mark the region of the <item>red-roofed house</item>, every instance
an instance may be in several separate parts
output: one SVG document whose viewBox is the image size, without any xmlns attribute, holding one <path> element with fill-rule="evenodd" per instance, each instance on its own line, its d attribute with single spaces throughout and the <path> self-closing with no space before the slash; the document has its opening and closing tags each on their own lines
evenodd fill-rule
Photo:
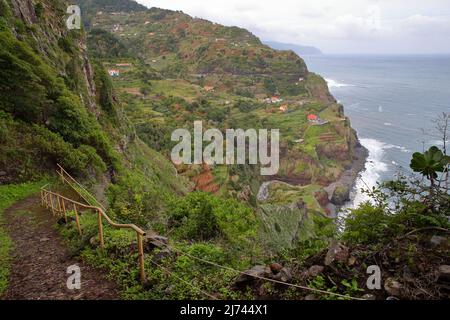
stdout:
<svg viewBox="0 0 450 320">
<path fill-rule="evenodd" d="M 284 100 L 276 96 L 272 96 L 271 98 L 271 102 L 274 103 L 278 103 L 283 101 Z"/>
<path fill-rule="evenodd" d="M 316 122 L 318 120 L 318 116 L 314 114 L 309 114 L 307 117 L 308 121 L 312 122 Z"/>
<path fill-rule="evenodd" d="M 110 76 L 115 77 L 116 77 L 120 76 L 120 71 L 115 69 L 109 69 L 108 72 Z"/>
</svg>

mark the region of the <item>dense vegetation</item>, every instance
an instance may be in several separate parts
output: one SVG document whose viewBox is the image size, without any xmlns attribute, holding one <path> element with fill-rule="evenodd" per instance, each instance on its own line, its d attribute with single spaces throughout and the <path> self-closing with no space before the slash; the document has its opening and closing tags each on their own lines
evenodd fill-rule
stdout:
<svg viewBox="0 0 450 320">
<path fill-rule="evenodd" d="M 374 199 L 349 212 L 341 229 L 336 226 L 330 201 L 340 205 L 348 196 L 349 186 L 339 183 L 333 191 L 328 187 L 354 166 L 361 148 L 342 108 L 330 94 L 324 79 L 308 71 L 302 59 L 292 52 L 272 50 L 247 31 L 237 27 L 225 27 L 178 12 L 153 8 L 149 10 L 131 1 L 79 1 L 86 13 L 87 36 L 83 30 L 69 32 L 64 26 L 65 5 L 64 1 L 0 0 L 0 184 L 30 182 L 26 185 L 1 187 L 6 198 L 0 202 L 0 212 L 18 199 L 37 189 L 34 182 L 52 174 L 58 162 L 88 187 L 108 209 L 108 213 L 115 221 L 136 223 L 148 232 L 145 244 L 145 265 L 148 281 L 142 285 L 138 280 L 136 243 L 134 233 L 105 226 L 105 250 L 98 247 L 96 217 L 87 211 L 80 216 L 84 235 L 80 238 L 73 224 L 58 226 L 73 254 L 107 270 L 123 289 L 123 296 L 128 299 L 255 298 L 303 299 L 308 292 L 269 282 L 242 278 L 237 271 L 262 266 L 264 277 L 321 290 L 316 299 L 337 298 L 322 291 L 360 297 L 365 293 L 366 267 L 381 261 L 385 278 L 395 279 L 403 284 L 402 298 L 421 298 L 424 290 L 433 298 L 447 297 L 441 286 L 430 280 L 440 264 L 449 264 L 447 247 L 429 249 L 424 243 L 438 232 L 447 235 L 449 226 L 448 157 L 445 150 L 435 148 L 414 155 L 411 166 L 419 177 L 404 177 L 367 191 Z M 275 181 L 267 186 L 267 197 L 257 197 L 263 181 L 256 166 L 242 165 L 225 166 L 189 165 L 173 166 L 169 159 L 172 130 L 182 127 L 192 130 L 193 121 L 203 118 L 204 128 L 275 128 L 281 131 L 281 167 Z M 350 256 L 338 262 L 324 263 L 330 246 L 337 246 Z M 5 233 L 0 230 L 0 259 L 5 260 L 10 246 Z M 0 270 L 0 291 L 6 286 L 7 264 L 2 263 Z M 419 282 L 404 280 L 404 264 Z M 312 112 L 324 122 L 313 123 L 306 120 Z M 376 298 L 385 298 L 392 293 L 381 290 Z M 156 234 L 168 237 L 161 243 L 153 239 Z M 118 70 L 119 74 L 111 78 L 106 69 Z M 323 271 L 310 273 L 312 265 Z M 60 185 L 54 184 L 51 188 L 64 191 Z M 13 1 L 22 11 L 14 12 Z"/>
<path fill-rule="evenodd" d="M 291 249 L 287 249 L 274 256 L 268 256 L 261 251 L 257 235 L 258 226 L 248 209 L 236 202 L 224 201 L 205 193 L 195 192 L 184 198 L 174 198 L 167 213 L 167 228 L 164 233 L 172 234 L 168 246 L 158 242 L 146 248 L 146 270 L 149 281 L 142 286 L 138 281 L 135 253 L 129 254 L 129 244 L 133 237 L 125 232 L 107 229 L 106 235 L 108 244 L 106 251 L 99 250 L 90 238 L 96 234 L 96 222 L 94 216 L 85 215 L 83 219 L 84 230 L 92 230 L 80 241 L 74 226 L 62 230 L 77 254 L 97 265 L 108 269 L 113 277 L 125 287 L 124 298 L 133 299 L 202 299 L 219 298 L 223 299 L 250 298 L 302 299 L 307 296 L 311 299 L 311 292 L 255 280 L 245 282 L 243 287 L 237 284 L 239 273 L 232 270 L 244 270 L 256 264 L 266 266 L 276 261 L 292 271 L 292 284 L 318 289 L 321 293 L 313 292 L 315 299 L 328 299 L 362 297 L 366 299 L 383 299 L 390 295 L 404 299 L 447 299 L 448 295 L 445 285 L 436 279 L 436 270 L 442 264 L 449 263 L 450 197 L 447 186 L 432 186 L 421 179 L 411 176 L 400 176 L 398 180 L 384 183 L 366 192 L 371 196 L 371 200 L 350 211 L 342 221 L 342 231 L 336 230 L 336 225 L 325 218 L 316 215 L 312 220 L 315 224 L 309 228 L 309 234 L 301 236 Z M 367 276 L 366 270 L 369 265 L 377 265 L 382 268 L 384 289 L 378 291 L 368 290 L 366 286 Z M 448 181 L 446 174 L 450 164 L 449 157 L 443 157 L 441 161 L 445 168 L 433 171 L 441 181 Z M 399 284 L 397 291 L 387 286 L 392 280 Z M 335 250 L 340 253 L 327 263 L 328 256 Z M 441 244 L 432 244 L 435 239 L 444 239 Z M 229 215 L 228 207 L 234 207 L 233 214 Z M 434 195 L 432 199 L 428 198 L 431 191 Z"/>
</svg>

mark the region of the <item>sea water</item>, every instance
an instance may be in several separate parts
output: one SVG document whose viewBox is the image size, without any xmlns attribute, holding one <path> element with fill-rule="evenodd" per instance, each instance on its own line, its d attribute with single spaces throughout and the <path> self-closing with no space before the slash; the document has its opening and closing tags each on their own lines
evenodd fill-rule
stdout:
<svg viewBox="0 0 450 320">
<path fill-rule="evenodd" d="M 370 152 L 365 171 L 361 173 L 352 196 L 354 206 L 368 199 L 366 195 L 360 192 L 360 189 L 374 186 L 376 182 L 394 179 L 397 172 L 408 173 L 412 153 L 418 151 L 422 151 L 432 145 L 442 146 L 442 141 L 424 134 L 423 130 L 427 131 L 436 126 L 433 122 L 442 112 L 450 112 L 450 55 L 408 56 L 389 56 L 322 55 L 304 57 L 310 71 L 320 74 L 327 80 L 331 92 L 340 103 L 344 105 L 346 115 L 351 119 L 352 127 L 356 129 L 361 142 Z"/>
</svg>

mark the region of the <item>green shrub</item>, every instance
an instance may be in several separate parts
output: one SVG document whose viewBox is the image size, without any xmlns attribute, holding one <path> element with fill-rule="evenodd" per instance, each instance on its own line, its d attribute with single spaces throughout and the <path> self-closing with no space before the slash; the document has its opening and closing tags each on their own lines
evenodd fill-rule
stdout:
<svg viewBox="0 0 450 320">
<path fill-rule="evenodd" d="M 183 239 L 191 239 L 203 241 L 213 239 L 222 236 L 232 243 L 238 243 L 249 239 L 255 235 L 257 229 L 255 216 L 252 210 L 243 204 L 233 199 L 222 199 L 204 192 L 193 192 L 183 198 L 172 199 L 169 206 L 169 227 L 174 228 L 177 237 Z"/>
<path fill-rule="evenodd" d="M 385 212 L 384 208 L 377 207 L 368 202 L 367 202 L 360 205 L 357 209 L 351 210 L 348 216 L 345 220 L 345 231 L 342 237 L 346 240 L 353 243 L 375 243 L 379 241 L 381 236 L 386 232 L 389 225 L 389 217 Z"/>
<path fill-rule="evenodd" d="M 384 243 L 415 229 L 432 227 L 449 228 L 450 224 L 447 217 L 443 214 L 430 212 L 422 202 L 418 201 L 407 201 L 403 203 L 402 208 L 393 214 L 388 211 L 386 207 L 374 205 L 368 202 L 361 205 L 356 209 L 351 210 L 345 221 L 345 230 L 342 236 L 345 241 L 356 244 L 375 244 Z"/>
</svg>

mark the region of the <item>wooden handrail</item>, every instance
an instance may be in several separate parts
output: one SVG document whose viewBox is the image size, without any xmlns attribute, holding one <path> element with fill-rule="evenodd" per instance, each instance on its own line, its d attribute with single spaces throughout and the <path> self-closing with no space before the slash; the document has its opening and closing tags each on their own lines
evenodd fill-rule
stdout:
<svg viewBox="0 0 450 320">
<path fill-rule="evenodd" d="M 89 200 L 93 200 L 97 206 L 101 207 L 105 212 L 107 210 L 106 209 L 88 190 L 69 174 L 61 165 L 57 164 L 58 169 L 56 173 L 60 176 L 63 183 L 67 183 L 80 197 L 90 205 L 95 205 Z M 75 188 L 73 184 L 74 184 L 80 188 L 85 194 L 84 194 Z M 86 199 L 86 194 L 88 195 L 90 199 Z"/>
<path fill-rule="evenodd" d="M 54 215 L 63 214 L 66 224 L 68 221 L 66 203 L 68 203 L 72 206 L 75 216 L 75 220 L 78 232 L 82 236 L 82 230 L 80 225 L 79 216 L 77 208 L 81 208 L 89 210 L 92 210 L 97 213 L 98 218 L 99 240 L 101 248 L 104 248 L 103 222 L 103 218 L 113 227 L 123 229 L 130 229 L 136 232 L 138 248 L 138 254 L 140 274 L 140 278 L 143 283 L 145 280 L 144 256 L 143 247 L 143 237 L 147 234 L 140 228 L 133 224 L 123 224 L 115 223 L 105 212 L 102 208 L 90 205 L 87 205 L 63 196 L 59 194 L 46 189 L 47 185 L 41 188 L 41 199 L 42 205 L 51 210 Z M 56 200 L 57 206 L 55 206 L 54 198 Z"/>
</svg>

